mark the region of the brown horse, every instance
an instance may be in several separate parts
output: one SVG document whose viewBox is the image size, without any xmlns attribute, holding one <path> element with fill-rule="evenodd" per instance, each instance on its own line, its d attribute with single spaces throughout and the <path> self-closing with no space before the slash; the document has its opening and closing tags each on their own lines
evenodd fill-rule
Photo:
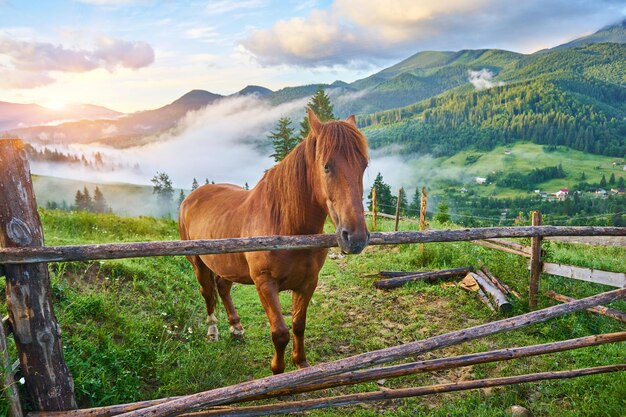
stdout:
<svg viewBox="0 0 626 417">
<path fill-rule="evenodd" d="M 181 239 L 210 239 L 276 235 L 301 235 L 322 233 L 325 221 L 329 215 L 335 227 L 339 246 L 344 253 L 360 253 L 370 241 L 362 201 L 363 190 L 362 179 L 368 160 L 366 139 L 356 127 L 355 119 L 352 115 L 345 121 L 320 122 L 314 113 L 309 110 L 308 117 L 311 133 L 284 160 L 266 172 L 255 188 L 249 191 L 237 186 L 225 184 L 205 185 L 195 190 L 185 199 L 180 208 L 179 227 Z M 282 315 L 278 292 L 285 290 L 292 290 L 292 327 L 294 336 L 292 359 L 297 367 L 308 367 L 304 349 L 304 337 L 307 307 L 318 282 L 318 274 L 326 259 L 327 249 L 308 249 L 193 256 L 187 257 L 192 264 L 206 303 L 209 327 L 207 337 L 211 340 L 218 340 L 217 319 L 215 315 L 216 293 L 220 295 L 226 309 L 232 337 L 241 337 L 244 331 L 230 295 L 233 282 L 255 285 L 261 302 L 269 320 L 275 352 L 271 365 L 272 373 L 282 373 L 285 367 L 284 352 L 289 340 L 289 332 Z"/>
</svg>

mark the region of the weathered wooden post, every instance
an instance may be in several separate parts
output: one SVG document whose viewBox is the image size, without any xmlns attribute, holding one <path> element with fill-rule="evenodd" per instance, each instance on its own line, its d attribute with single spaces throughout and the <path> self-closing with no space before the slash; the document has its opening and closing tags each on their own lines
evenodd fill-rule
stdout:
<svg viewBox="0 0 626 417">
<path fill-rule="evenodd" d="M 376 187 L 372 187 L 372 205 L 373 219 L 372 230 L 374 231 L 376 230 L 377 216 L 377 208 L 376 191 Z"/>
<path fill-rule="evenodd" d="M 542 237 L 533 237 L 531 240 L 530 277 L 529 284 L 529 308 L 534 310 L 537 306 L 537 298 L 539 287 L 539 281 L 542 270 Z M 540 226 L 542 223 L 541 211 L 532 211 L 532 226 Z"/>
<path fill-rule="evenodd" d="M 398 189 L 397 203 L 395 217 L 395 226 L 394 230 L 398 232 L 398 227 L 400 215 L 401 197 L 402 199 L 403 188 Z"/>
<path fill-rule="evenodd" d="M 426 226 L 426 219 L 427 201 L 427 197 L 426 188 L 424 185 L 421 190 L 420 212 L 419 225 L 419 231 L 425 230 Z M 419 246 L 420 252 L 424 253 L 424 245 L 422 242 Z"/>
<path fill-rule="evenodd" d="M 54 315 L 50 292 L 49 274 L 46 263 L 37 264 L 19 264 L 5 265 L 7 305 L 21 367 L 26 383 L 27 390 L 37 410 L 58 411 L 76 408 L 72 378 L 64 360 L 60 335 L 61 331 Z M 15 247 L 43 246 L 43 231 L 38 213 L 27 159 L 23 143 L 16 139 L 0 139 L 0 247 Z"/>
</svg>

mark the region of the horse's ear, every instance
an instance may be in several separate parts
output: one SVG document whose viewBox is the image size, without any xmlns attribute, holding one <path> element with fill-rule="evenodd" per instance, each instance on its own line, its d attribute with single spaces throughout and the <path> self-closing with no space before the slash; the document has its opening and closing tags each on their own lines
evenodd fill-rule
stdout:
<svg viewBox="0 0 626 417">
<path fill-rule="evenodd" d="M 318 134 L 321 129 L 321 123 L 317 116 L 315 114 L 311 109 L 307 109 L 309 126 L 310 127 L 312 132 L 316 134 Z"/>
<path fill-rule="evenodd" d="M 347 117 L 345 121 L 354 126 L 355 127 L 357 127 L 357 124 L 356 120 L 355 115 L 349 115 L 351 116 Z"/>
</svg>

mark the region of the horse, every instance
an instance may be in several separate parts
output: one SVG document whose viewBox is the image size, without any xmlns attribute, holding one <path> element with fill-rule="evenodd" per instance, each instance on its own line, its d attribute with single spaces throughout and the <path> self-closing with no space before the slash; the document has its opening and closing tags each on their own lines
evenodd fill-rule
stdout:
<svg viewBox="0 0 626 417">
<path fill-rule="evenodd" d="M 368 245 L 370 236 L 365 220 L 363 202 L 363 175 L 368 163 L 367 140 L 357 128 L 355 117 L 350 115 L 346 120 L 321 122 L 312 110 L 308 110 L 309 134 L 279 163 L 267 171 L 255 187 L 248 191 L 238 186 L 227 184 L 207 184 L 192 191 L 182 203 L 179 212 L 179 231 L 182 240 L 231 238 L 276 235 L 304 235 L 322 233 L 328 215 L 336 229 L 337 242 L 343 253 L 358 254 Z M 307 307 L 317 286 L 319 273 L 325 261 L 328 248 L 299 250 L 286 250 L 186 256 L 192 265 L 206 305 L 208 320 L 207 338 L 211 341 L 218 341 L 217 318 L 215 314 L 216 294 L 222 299 L 227 315 L 232 337 L 242 338 L 244 331 L 230 294 L 233 283 L 254 284 L 269 321 L 274 350 L 271 366 L 273 374 L 283 373 L 285 366 L 284 355 L 290 336 L 281 311 L 278 291 L 292 290 L 292 324 L 293 338 L 292 361 L 299 368 L 308 367 L 304 346 Z"/>
</svg>

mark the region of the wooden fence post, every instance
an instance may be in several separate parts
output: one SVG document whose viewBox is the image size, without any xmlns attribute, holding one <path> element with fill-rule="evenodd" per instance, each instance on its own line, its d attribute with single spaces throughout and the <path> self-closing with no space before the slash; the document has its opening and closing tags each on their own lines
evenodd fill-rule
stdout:
<svg viewBox="0 0 626 417">
<path fill-rule="evenodd" d="M 542 268 L 542 237 L 533 237 L 531 240 L 530 276 L 529 285 L 529 308 L 534 310 L 537 306 L 537 298 L 539 287 L 539 281 Z M 532 226 L 540 226 L 542 223 L 541 211 L 532 211 Z"/>
<path fill-rule="evenodd" d="M 419 225 L 419 230 L 422 231 L 426 229 L 426 222 L 427 200 L 427 195 L 426 188 L 424 185 L 421 190 L 420 212 Z M 419 246 L 420 253 L 424 253 L 424 245 L 422 242 Z"/>
<path fill-rule="evenodd" d="M 398 191 L 397 202 L 395 218 L 395 226 L 394 230 L 397 232 L 398 231 L 398 227 L 400 214 L 401 198 L 402 198 L 403 188 L 400 188 Z"/>
<path fill-rule="evenodd" d="M 377 222 L 377 206 L 376 191 L 376 187 L 372 187 L 372 201 L 373 221 L 372 230 L 376 232 Z"/>
<path fill-rule="evenodd" d="M 7 306 L 21 367 L 26 383 L 26 388 L 37 410 L 60 411 L 76 408 L 72 379 L 63 357 L 59 326 L 54 315 L 50 291 L 49 273 L 46 263 L 5 265 Z M 28 163 L 23 143 L 16 139 L 1 139 L 0 144 L 0 247 L 22 247 L 43 246 L 43 233 L 34 195 Z"/>
</svg>

